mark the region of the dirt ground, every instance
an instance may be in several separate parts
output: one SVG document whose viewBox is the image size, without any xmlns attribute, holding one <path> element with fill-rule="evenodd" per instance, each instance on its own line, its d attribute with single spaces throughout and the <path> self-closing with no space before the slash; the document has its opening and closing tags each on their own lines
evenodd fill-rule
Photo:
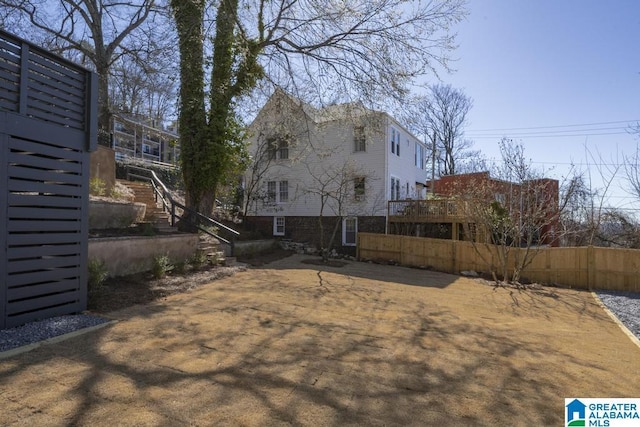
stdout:
<svg viewBox="0 0 640 427">
<path fill-rule="evenodd" d="M 302 262 L 309 257 L 295 255 L 223 278 L 185 292 L 111 313 L 116 322 L 102 329 L 0 361 L 0 419 L 4 425 L 138 425 L 161 426 L 214 425 L 247 426 L 428 426 L 563 425 L 565 397 L 640 397 L 640 348 L 610 319 L 590 293 L 566 289 L 540 288 L 528 290 L 495 287 L 484 282 L 418 269 L 353 262 L 341 267 L 325 267 Z"/>
<path fill-rule="evenodd" d="M 110 278 L 95 292 L 90 292 L 88 302 L 88 311 L 98 314 L 104 314 L 139 304 L 144 304 L 163 299 L 171 295 L 186 292 L 208 283 L 244 270 L 244 267 L 223 267 L 210 265 L 197 268 L 189 267 L 183 272 L 179 272 L 175 269 L 169 272 L 165 277 L 157 279 L 152 277 L 151 273 L 147 272 L 126 276 Z M 238 262 L 249 267 L 258 267 L 289 256 L 292 252 L 280 249 L 275 249 L 271 251 L 248 256 L 238 257 Z"/>
</svg>

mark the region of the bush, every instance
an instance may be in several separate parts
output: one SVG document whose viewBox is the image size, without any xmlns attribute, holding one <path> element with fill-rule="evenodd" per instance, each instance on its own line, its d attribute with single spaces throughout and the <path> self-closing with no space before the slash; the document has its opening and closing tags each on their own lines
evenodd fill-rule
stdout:
<svg viewBox="0 0 640 427">
<path fill-rule="evenodd" d="M 207 262 L 207 254 L 202 250 L 198 249 L 194 254 L 190 261 L 190 263 L 194 268 L 198 269 L 204 266 Z"/>
<path fill-rule="evenodd" d="M 104 261 L 97 259 L 90 259 L 88 265 L 88 291 L 89 295 L 94 295 L 100 292 L 108 276 L 108 270 Z"/>
<path fill-rule="evenodd" d="M 173 272 L 176 274 L 181 275 L 182 275 L 186 273 L 187 269 L 187 263 L 184 261 L 179 261 L 174 264 Z"/>
<path fill-rule="evenodd" d="M 155 279 L 159 279 L 165 277 L 167 273 L 173 269 L 173 266 L 170 261 L 168 255 L 156 255 L 153 260 L 152 270 L 152 274 Z"/>
<path fill-rule="evenodd" d="M 106 192 L 106 185 L 105 181 L 97 177 L 95 177 L 90 179 L 89 186 L 90 195 L 97 196 L 104 196 Z"/>
</svg>

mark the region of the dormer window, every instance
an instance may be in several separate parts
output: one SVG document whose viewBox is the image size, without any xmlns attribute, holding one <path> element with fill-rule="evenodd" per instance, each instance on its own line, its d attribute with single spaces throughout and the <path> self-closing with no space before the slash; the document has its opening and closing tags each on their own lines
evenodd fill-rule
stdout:
<svg viewBox="0 0 640 427">
<path fill-rule="evenodd" d="M 283 138 L 270 138 L 267 140 L 269 156 L 269 160 L 284 160 L 289 158 L 289 145 L 287 139 Z"/>
</svg>

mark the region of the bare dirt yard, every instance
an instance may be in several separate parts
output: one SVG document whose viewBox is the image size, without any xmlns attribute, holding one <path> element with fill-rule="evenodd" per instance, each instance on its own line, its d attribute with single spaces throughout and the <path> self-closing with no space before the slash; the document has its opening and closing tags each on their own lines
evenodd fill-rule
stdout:
<svg viewBox="0 0 640 427">
<path fill-rule="evenodd" d="M 565 397 L 640 397 L 640 348 L 613 322 L 588 292 L 543 287 L 526 291 L 496 287 L 485 282 L 417 269 L 353 262 L 339 268 L 303 263 L 308 257 L 296 255 L 207 283 L 194 289 L 110 313 L 116 322 L 96 331 L 0 361 L 0 419 L 3 425 L 148 425 L 152 426 L 211 425 L 252 426 L 381 426 L 404 425 L 428 426 L 563 425 Z"/>
</svg>

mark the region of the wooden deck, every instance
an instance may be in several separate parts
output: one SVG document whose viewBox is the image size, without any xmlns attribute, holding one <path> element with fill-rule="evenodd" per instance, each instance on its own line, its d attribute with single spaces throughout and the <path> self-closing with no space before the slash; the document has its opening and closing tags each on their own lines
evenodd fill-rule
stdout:
<svg viewBox="0 0 640 427">
<path fill-rule="evenodd" d="M 448 223 L 463 222 L 465 218 L 466 206 L 466 202 L 454 200 L 397 200 L 388 202 L 388 218 L 389 222 L 417 223 Z"/>
</svg>

